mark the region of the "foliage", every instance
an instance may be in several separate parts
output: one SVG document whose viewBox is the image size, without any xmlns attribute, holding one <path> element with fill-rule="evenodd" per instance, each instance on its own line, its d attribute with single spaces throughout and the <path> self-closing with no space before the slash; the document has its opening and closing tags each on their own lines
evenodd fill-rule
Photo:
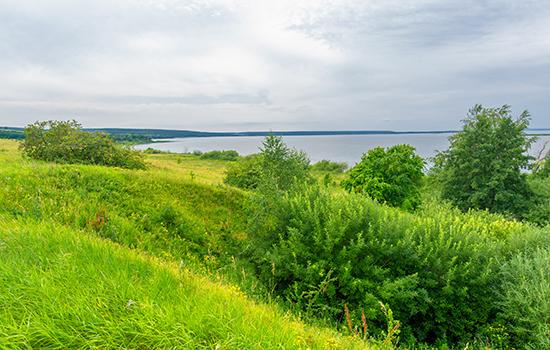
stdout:
<svg viewBox="0 0 550 350">
<path fill-rule="evenodd" d="M 123 247 L 82 232 L 49 222 L 33 223 L 10 220 L 0 227 L 0 304 L 0 348 L 5 349 L 268 349 L 276 348 L 293 349 L 363 349 L 366 343 L 347 337 L 342 337 L 329 330 L 306 325 L 268 305 L 251 302 L 235 286 L 213 282 L 190 271 L 176 261 L 154 259 L 134 249 Z"/>
<path fill-rule="evenodd" d="M 239 187 L 249 189 L 257 189 L 261 187 L 262 190 L 287 191 L 297 182 L 301 182 L 306 181 L 309 177 L 309 161 L 305 153 L 297 151 L 288 147 L 281 137 L 270 135 L 265 138 L 262 144 L 259 154 L 242 158 L 228 169 L 225 181 L 228 184 Z"/>
<path fill-rule="evenodd" d="M 225 150 L 221 151 L 215 150 L 214 151 L 206 152 L 201 154 L 200 157 L 202 159 L 225 160 L 226 161 L 236 161 L 240 157 L 238 152 L 234 150 Z"/>
<path fill-rule="evenodd" d="M 271 198 L 271 207 L 260 204 L 255 209 L 259 217 L 268 217 L 264 225 L 251 225 L 252 241 L 250 250 L 261 280 L 298 309 L 317 316 L 338 320 L 344 303 L 348 303 L 353 311 L 364 308 L 370 329 L 382 329 L 384 322 L 378 308 L 378 300 L 390 305 L 396 318 L 403 322 L 402 333 L 407 341 L 433 342 L 443 340 L 453 343 L 467 340 L 482 325 L 491 321 L 495 311 L 494 306 L 497 264 L 500 244 L 496 239 L 485 235 L 485 223 L 476 224 L 472 219 L 464 222 L 455 216 L 440 213 L 434 217 L 414 216 L 379 206 L 359 195 L 333 195 L 322 189 L 309 187 L 301 191 L 295 191 L 279 199 Z"/>
<path fill-rule="evenodd" d="M 0 139 L 18 139 L 16 140 L 24 139 L 24 134 L 22 130 L 20 129 L 10 128 L 6 128 L 0 127 Z"/>
<path fill-rule="evenodd" d="M 263 161 L 261 155 L 255 154 L 243 157 L 229 166 L 226 172 L 226 176 L 224 180 L 225 183 L 233 186 L 245 189 L 253 189 L 257 188 L 261 178 Z"/>
<path fill-rule="evenodd" d="M 137 169 L 145 169 L 145 164 L 139 153 L 116 144 L 107 134 L 81 131 L 81 125 L 74 121 L 48 121 L 38 122 L 29 125 L 24 129 L 25 139 L 21 146 L 24 154 L 31 158 L 62 163 L 71 163 L 94 164 Z"/>
<path fill-rule="evenodd" d="M 529 115 L 526 110 L 515 120 L 509 106 L 505 105 L 499 108 L 486 108 L 476 104 L 469 112 L 464 122 L 464 126 L 462 131 L 450 137 L 450 146 L 448 150 L 440 153 L 436 156 L 435 171 L 441 183 L 443 198 L 450 200 L 462 210 L 472 209 L 487 209 L 493 212 L 503 213 L 517 217 L 522 217 L 528 209 L 531 193 L 526 181 L 526 176 L 521 170 L 527 168 L 531 159 L 526 153 L 534 139 L 524 134 L 529 124 Z"/>
<path fill-rule="evenodd" d="M 501 316 L 504 321 L 512 326 L 509 327 L 513 344 L 516 348 L 537 349 L 550 349 L 550 247 L 545 248 L 538 248 L 532 252 L 524 252 L 513 257 L 505 266 L 502 271 L 503 277 L 503 298 Z"/>
<path fill-rule="evenodd" d="M 346 163 L 342 162 L 336 162 L 328 160 L 322 160 L 309 167 L 313 171 L 327 172 L 338 173 L 342 173 L 346 170 L 348 166 Z"/>
<path fill-rule="evenodd" d="M 528 221 L 536 224 L 540 226 L 550 225 L 550 177 L 536 175 L 528 177 L 528 183 L 532 193 L 531 204 L 528 211 L 524 214 L 524 218 Z"/>
<path fill-rule="evenodd" d="M 385 150 L 381 147 L 377 147 L 368 151 L 362 158 L 360 162 L 349 171 L 349 178 L 342 182 L 342 186 L 347 190 L 351 192 L 362 193 L 381 203 L 385 203 L 392 206 L 399 207 L 409 210 L 414 209 L 420 204 L 420 194 L 419 189 L 423 175 L 424 162 L 421 157 L 415 154 L 415 149 L 409 145 L 396 145 Z"/>
<path fill-rule="evenodd" d="M 260 152 L 262 163 L 262 168 L 261 183 L 265 188 L 269 187 L 274 190 L 285 191 L 289 190 L 294 184 L 303 182 L 307 180 L 309 176 L 309 160 L 304 152 L 289 148 L 284 142 L 281 136 L 269 135 L 263 140 Z"/>
<path fill-rule="evenodd" d="M 548 151 L 545 156 L 541 159 L 539 159 L 534 168 L 533 171 L 534 174 L 539 177 L 550 177 L 550 151 Z"/>
</svg>

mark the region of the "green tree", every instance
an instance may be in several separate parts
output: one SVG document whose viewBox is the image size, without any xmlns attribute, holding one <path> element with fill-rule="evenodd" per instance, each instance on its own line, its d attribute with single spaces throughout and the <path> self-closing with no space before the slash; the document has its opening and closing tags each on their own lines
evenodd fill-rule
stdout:
<svg viewBox="0 0 550 350">
<path fill-rule="evenodd" d="M 263 141 L 260 153 L 262 157 L 262 183 L 265 185 L 270 185 L 279 190 L 286 191 L 290 189 L 293 184 L 304 181 L 308 178 L 309 170 L 309 159 L 305 153 L 288 147 L 280 136 L 269 135 Z"/>
<path fill-rule="evenodd" d="M 360 162 L 349 171 L 349 178 L 342 182 L 342 186 L 349 191 L 365 194 L 379 202 L 409 210 L 417 207 L 420 202 L 420 194 L 419 190 L 423 174 L 424 161 L 420 156 L 416 155 L 414 147 L 407 145 L 397 145 L 386 149 L 379 147 L 369 150 L 362 158 Z"/>
<path fill-rule="evenodd" d="M 304 182 L 309 178 L 309 160 L 305 153 L 288 147 L 284 142 L 281 136 L 268 135 L 264 140 L 259 154 L 245 157 L 239 160 L 228 169 L 225 180 L 227 184 L 249 189 L 257 189 L 264 192 L 268 191 L 288 191 L 294 184 Z"/>
<path fill-rule="evenodd" d="M 486 209 L 490 211 L 521 217 L 529 207 L 531 192 L 522 169 L 527 169 L 532 158 L 526 153 L 535 139 L 526 135 L 525 131 L 529 124 L 529 114 L 526 110 L 517 118 L 513 117 L 509 106 L 505 105 L 499 108 L 486 108 L 480 105 L 476 105 L 467 114 L 462 131 L 450 137 L 450 146 L 447 151 L 439 153 L 435 158 L 435 164 L 434 173 L 442 185 L 442 197 L 449 200 L 462 210 L 475 209 Z"/>
</svg>

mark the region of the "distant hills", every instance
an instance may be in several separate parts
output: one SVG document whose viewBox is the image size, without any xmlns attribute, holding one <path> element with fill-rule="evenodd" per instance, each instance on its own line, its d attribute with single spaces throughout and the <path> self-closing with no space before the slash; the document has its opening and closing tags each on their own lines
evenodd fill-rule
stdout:
<svg viewBox="0 0 550 350">
<path fill-rule="evenodd" d="M 186 138 L 193 137 L 228 137 L 251 136 L 266 136 L 270 134 L 281 136 L 319 136 L 342 135 L 370 135 L 413 134 L 445 134 L 458 132 L 455 130 L 399 131 L 385 130 L 337 130 L 315 131 L 310 130 L 296 131 L 256 131 L 234 132 L 212 132 L 185 130 L 159 129 L 116 128 L 85 128 L 85 130 L 92 132 L 104 132 L 109 134 L 116 140 L 121 142 L 142 143 L 151 142 L 156 139 Z M 23 128 L 17 127 L 0 127 L 0 138 L 19 139 L 24 138 L 23 132 Z M 528 131 L 533 134 L 550 134 L 550 128 L 532 128 Z"/>
</svg>

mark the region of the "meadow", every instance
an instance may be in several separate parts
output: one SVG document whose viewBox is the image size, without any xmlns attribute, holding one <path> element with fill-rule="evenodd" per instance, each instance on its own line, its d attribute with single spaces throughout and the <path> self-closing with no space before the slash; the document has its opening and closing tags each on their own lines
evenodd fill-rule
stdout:
<svg viewBox="0 0 550 350">
<path fill-rule="evenodd" d="M 433 198 L 426 182 L 421 207 L 412 213 L 382 205 L 339 188 L 345 174 L 322 167 L 312 170 L 310 187 L 274 198 L 259 211 L 255 193 L 224 184 L 225 172 L 235 161 L 202 158 L 198 155 L 165 153 L 144 154 L 147 169 L 126 169 L 96 165 L 60 164 L 23 158 L 16 141 L 0 140 L 0 348 L 203 348 L 207 349 L 408 348 L 544 348 L 548 343 L 550 240 L 549 227 L 541 227 L 481 211 L 462 212 Z"/>
</svg>

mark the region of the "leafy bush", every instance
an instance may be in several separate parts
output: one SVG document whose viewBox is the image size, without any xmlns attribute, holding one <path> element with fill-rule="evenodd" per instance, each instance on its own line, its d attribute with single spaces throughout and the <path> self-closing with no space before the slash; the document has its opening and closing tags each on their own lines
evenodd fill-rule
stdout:
<svg viewBox="0 0 550 350">
<path fill-rule="evenodd" d="M 241 158 L 233 164 L 228 167 L 224 181 L 227 184 L 245 189 L 253 189 L 257 188 L 261 178 L 263 161 L 261 155 L 257 154 L 254 154 Z"/>
<path fill-rule="evenodd" d="M 533 141 L 525 132 L 529 124 L 529 115 L 526 110 L 515 120 L 512 115 L 510 107 L 506 105 L 499 108 L 485 108 L 480 105 L 476 105 L 468 113 L 462 131 L 450 137 L 450 146 L 448 150 L 440 153 L 436 156 L 435 171 L 441 183 L 443 197 L 451 201 L 462 210 L 472 209 L 487 209 L 493 212 L 504 213 L 520 218 L 524 215 L 529 206 L 531 193 L 526 181 L 526 176 L 521 170 L 528 167 L 531 157 L 526 153 Z"/>
<path fill-rule="evenodd" d="M 81 130 L 81 125 L 74 121 L 50 121 L 38 122 L 29 125 L 24 129 L 25 139 L 21 146 L 24 154 L 31 158 L 62 163 L 74 163 L 103 165 L 137 169 L 145 169 L 145 164 L 140 153 L 116 144 L 106 133 L 88 132 Z"/>
<path fill-rule="evenodd" d="M 550 224 L 550 177 L 543 177 L 535 175 L 536 176 L 530 176 L 528 180 L 529 186 L 533 194 L 531 198 L 531 204 L 528 211 L 524 216 L 525 219 L 540 226 L 544 226 Z"/>
<path fill-rule="evenodd" d="M 332 195 L 329 191 L 314 187 L 308 187 L 302 191 L 293 191 L 283 196 L 273 196 L 262 202 L 258 200 L 251 216 L 250 228 L 252 240 L 249 252 L 257 267 L 260 279 L 297 309 L 318 317 L 340 321 L 344 303 L 348 304 L 356 320 L 360 319 L 363 308 L 370 328 L 375 334 L 384 327 L 384 319 L 379 310 L 379 301 L 391 306 L 396 318 L 403 323 L 402 334 L 407 343 L 444 341 L 456 343 L 470 339 L 482 325 L 489 323 L 494 318 L 499 251 L 501 244 L 497 239 L 485 234 L 485 223 L 477 225 L 474 220 L 462 220 L 454 215 L 440 214 L 434 217 L 415 216 L 382 206 L 355 194 Z"/>
<path fill-rule="evenodd" d="M 262 144 L 259 154 L 246 157 L 242 159 L 228 169 L 225 181 L 228 184 L 243 188 L 254 189 L 261 187 L 265 190 L 286 191 L 292 187 L 296 182 L 302 182 L 309 178 L 309 161 L 305 153 L 289 148 L 284 142 L 281 137 L 270 135 L 265 138 Z"/>
<path fill-rule="evenodd" d="M 511 338 L 514 346 L 518 348 L 535 349 L 550 349 L 550 250 L 539 248 L 531 253 L 526 252 L 513 257 L 503 269 L 503 299 L 501 316 L 510 327 Z"/>
<path fill-rule="evenodd" d="M 294 184 L 303 182 L 307 180 L 309 176 L 309 160 L 307 156 L 304 152 L 289 148 L 280 136 L 269 135 L 264 140 L 260 152 L 262 159 L 262 175 L 261 179 L 264 187 L 269 187 L 274 190 L 283 191 L 289 190 Z"/>
<path fill-rule="evenodd" d="M 406 209 L 413 209 L 417 207 L 420 202 L 420 194 L 419 189 L 423 175 L 424 161 L 420 156 L 416 155 L 414 147 L 407 145 L 396 145 L 385 150 L 381 147 L 377 147 L 368 151 L 362 158 L 360 162 L 349 171 L 349 178 L 342 182 L 342 186 L 350 192 L 362 193 L 367 195 L 380 203 L 386 203 L 392 206 L 399 207 Z"/>
<path fill-rule="evenodd" d="M 537 177 L 550 177 L 550 151 L 546 153 L 546 156 L 536 162 L 534 167 L 533 172 Z"/>
<path fill-rule="evenodd" d="M 215 150 L 213 151 L 207 152 L 200 154 L 200 158 L 203 159 L 207 159 L 231 161 L 235 161 L 240 157 L 238 152 L 234 150 L 223 150 L 221 151 Z"/>
<path fill-rule="evenodd" d="M 322 160 L 312 165 L 310 169 L 313 171 L 331 172 L 334 173 L 343 173 L 348 167 L 347 163 L 341 162 L 336 162 L 328 160 Z"/>
</svg>

